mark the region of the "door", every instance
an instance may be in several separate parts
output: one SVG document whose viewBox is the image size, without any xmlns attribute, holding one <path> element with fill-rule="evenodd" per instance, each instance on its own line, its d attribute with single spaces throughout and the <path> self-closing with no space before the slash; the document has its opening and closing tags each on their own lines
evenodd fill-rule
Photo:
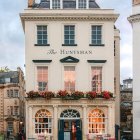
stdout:
<svg viewBox="0 0 140 140">
<path fill-rule="evenodd" d="M 59 120 L 59 126 L 58 124 L 59 128 L 59 135 L 58 133 L 59 137 L 59 140 L 64 140 L 64 120 Z"/>
<path fill-rule="evenodd" d="M 80 119 L 78 120 L 59 120 L 59 140 L 82 140 L 82 123 Z"/>
<path fill-rule="evenodd" d="M 82 140 L 82 121 L 80 120 L 76 120 L 76 140 Z"/>
</svg>

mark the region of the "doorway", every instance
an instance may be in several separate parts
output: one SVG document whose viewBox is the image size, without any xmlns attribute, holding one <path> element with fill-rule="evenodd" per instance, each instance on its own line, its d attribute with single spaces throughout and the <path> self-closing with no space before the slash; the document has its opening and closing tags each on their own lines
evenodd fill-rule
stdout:
<svg viewBox="0 0 140 140">
<path fill-rule="evenodd" d="M 79 112 L 75 114 L 74 115 L 73 117 L 72 113 L 74 112 L 78 112 L 74 110 L 67 110 L 67 114 L 66 112 L 64 113 L 63 111 L 63 117 L 62 118 L 62 114 L 61 114 L 59 122 L 59 140 L 82 140 L 82 123 L 80 119 L 80 115 Z M 66 115 L 65 117 L 64 114 Z M 70 115 L 72 116 L 69 116 Z"/>
</svg>

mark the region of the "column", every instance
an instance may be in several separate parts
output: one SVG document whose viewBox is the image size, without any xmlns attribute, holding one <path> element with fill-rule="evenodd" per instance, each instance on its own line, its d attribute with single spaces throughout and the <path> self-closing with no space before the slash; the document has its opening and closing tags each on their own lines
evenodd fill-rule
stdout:
<svg viewBox="0 0 140 140">
<path fill-rule="evenodd" d="M 83 105 L 82 108 L 83 106 L 83 125 L 82 123 L 83 127 L 83 140 L 87 140 L 87 128 L 88 130 L 87 125 L 87 105 Z"/>
<path fill-rule="evenodd" d="M 28 116 L 30 117 L 25 120 L 29 122 L 26 122 L 26 125 L 30 126 L 28 128 L 28 134 L 29 138 L 33 138 L 33 131 L 35 131 L 31 129 L 33 128 L 32 125 L 33 125 L 32 120 L 32 106 L 29 106 L 28 109 Z"/>
<path fill-rule="evenodd" d="M 53 138 L 54 140 L 58 140 L 58 114 L 57 116 L 58 112 L 57 109 L 58 111 L 58 107 L 59 106 L 55 105 L 52 107 L 54 108 L 53 121 Z"/>
</svg>

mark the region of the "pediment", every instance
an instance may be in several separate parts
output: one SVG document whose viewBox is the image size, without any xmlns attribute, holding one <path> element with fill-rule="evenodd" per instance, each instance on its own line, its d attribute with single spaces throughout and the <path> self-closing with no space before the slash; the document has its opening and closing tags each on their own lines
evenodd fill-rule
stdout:
<svg viewBox="0 0 140 140">
<path fill-rule="evenodd" d="M 62 59 L 60 59 L 60 62 L 63 63 L 78 63 L 79 61 L 80 60 L 71 56 L 67 56 L 69 57 L 66 57 Z"/>
</svg>

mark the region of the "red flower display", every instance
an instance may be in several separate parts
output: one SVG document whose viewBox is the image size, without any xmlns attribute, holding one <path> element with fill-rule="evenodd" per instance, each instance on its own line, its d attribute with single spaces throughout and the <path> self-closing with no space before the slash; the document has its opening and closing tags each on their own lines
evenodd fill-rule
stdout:
<svg viewBox="0 0 140 140">
<path fill-rule="evenodd" d="M 96 98 L 97 94 L 95 91 L 90 91 L 88 92 L 87 93 L 87 98 L 92 99 Z"/>
<path fill-rule="evenodd" d="M 73 99 L 79 99 L 83 97 L 84 97 L 84 93 L 80 91 L 75 91 L 71 93 L 71 97 L 73 97 Z"/>
<path fill-rule="evenodd" d="M 101 93 L 97 93 L 94 91 L 90 91 L 86 93 L 84 93 L 80 91 L 73 91 L 69 92 L 65 90 L 61 90 L 56 93 L 58 95 L 55 97 L 60 98 L 70 100 L 77 100 L 81 98 L 84 98 L 84 94 L 86 95 L 85 98 L 92 99 L 98 98 L 102 98 L 109 99 L 113 97 L 113 94 L 111 92 L 107 91 L 102 91 Z M 40 97 L 48 99 L 54 98 L 55 96 L 55 93 L 54 93 L 50 91 L 31 91 L 27 93 L 27 97 L 30 98 L 38 98 Z"/>
<path fill-rule="evenodd" d="M 102 94 L 103 98 L 108 99 L 110 99 L 112 97 L 112 93 L 108 91 L 104 91 L 100 94 Z"/>
<path fill-rule="evenodd" d="M 41 95 L 39 96 L 45 98 L 50 99 L 54 97 L 54 93 L 50 91 L 43 91 L 39 93 Z"/>
<path fill-rule="evenodd" d="M 69 95 L 67 91 L 65 90 L 61 90 L 60 91 L 59 90 L 57 94 L 58 96 L 59 97 L 63 97 L 61 98 L 68 96 Z"/>
</svg>

